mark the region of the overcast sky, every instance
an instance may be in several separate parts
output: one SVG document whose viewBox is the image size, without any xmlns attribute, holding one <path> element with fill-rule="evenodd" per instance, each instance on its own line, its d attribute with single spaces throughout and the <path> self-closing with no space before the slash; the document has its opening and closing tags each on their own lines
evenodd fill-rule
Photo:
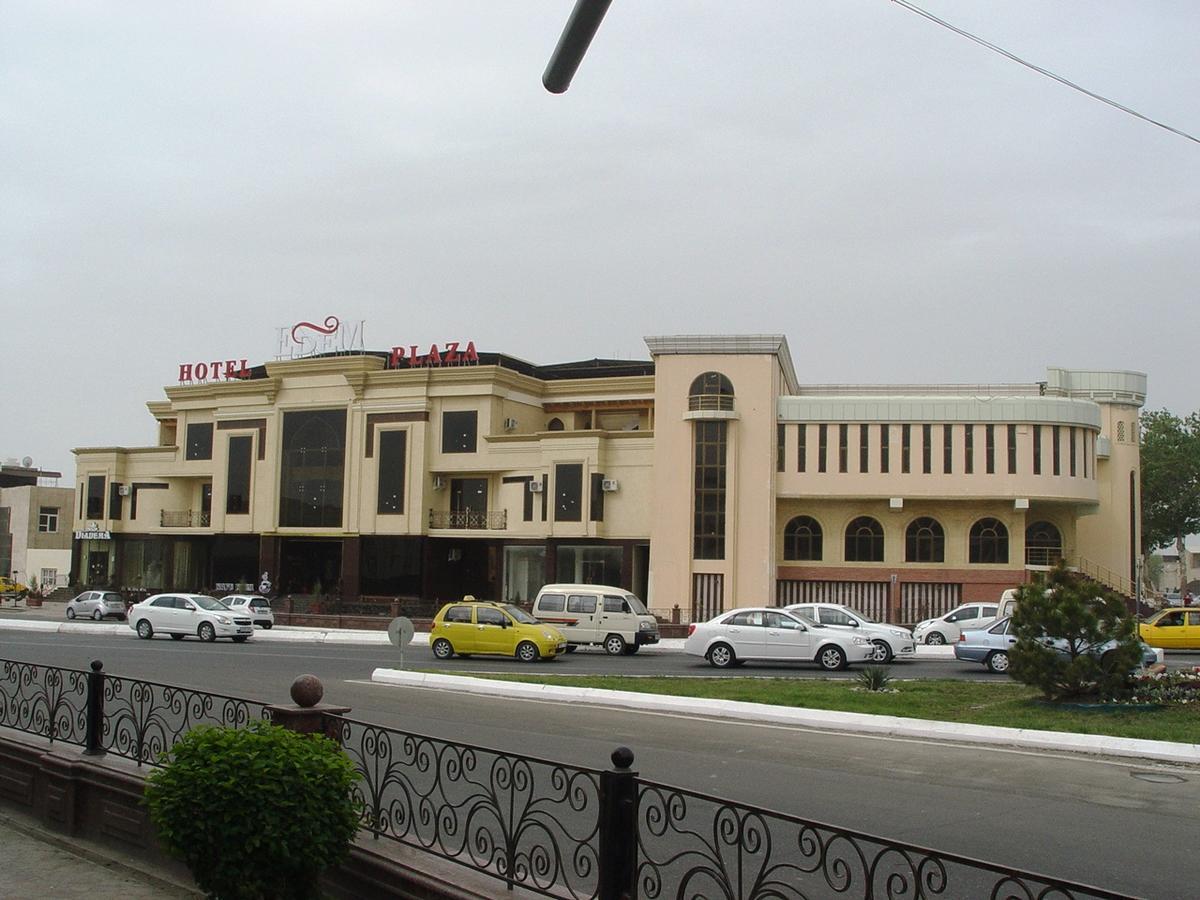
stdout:
<svg viewBox="0 0 1200 900">
<path fill-rule="evenodd" d="M 801 382 L 1034 382 L 1048 366 L 1125 368 L 1149 373 L 1149 408 L 1194 411 L 1200 358 L 1200 146 L 1114 110 L 978 47 L 887 0 L 807 0 L 803 2 L 616 0 L 567 94 L 547 94 L 539 79 L 573 4 L 567 0 L 463 2 L 4 2 L 0 10 L 0 287 L 4 342 L 0 454 L 73 475 L 72 447 L 154 444 L 157 430 L 144 405 L 177 380 L 179 362 L 274 356 L 276 328 L 331 316 L 364 321 L 368 348 L 460 340 L 543 364 L 598 356 L 646 358 L 645 334 L 768 332 L 787 335 Z M 1194 134 L 1200 131 L 1200 4 L 1193 0 L 923 0 L 923 8 L 1095 91 Z"/>
</svg>

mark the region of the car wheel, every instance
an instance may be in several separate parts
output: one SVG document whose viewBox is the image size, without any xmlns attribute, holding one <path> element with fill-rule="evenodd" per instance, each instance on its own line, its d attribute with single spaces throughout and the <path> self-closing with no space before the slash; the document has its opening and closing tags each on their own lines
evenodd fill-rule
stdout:
<svg viewBox="0 0 1200 900">
<path fill-rule="evenodd" d="M 732 647 L 724 643 L 719 643 L 712 646 L 708 651 L 706 655 L 708 661 L 713 667 L 720 668 L 727 668 L 737 664 L 737 660 Z"/>
<path fill-rule="evenodd" d="M 91 618 L 95 621 L 99 621 L 98 622 L 103 620 L 103 613 L 99 608 L 93 611 Z"/>
<path fill-rule="evenodd" d="M 827 645 L 818 652 L 817 660 L 821 668 L 827 671 L 833 671 L 840 670 L 846 667 L 847 663 L 847 658 L 845 653 L 839 647 L 832 645 Z"/>
<path fill-rule="evenodd" d="M 1003 674 L 1008 672 L 1010 664 L 1008 653 L 1004 651 L 996 651 L 988 655 L 985 665 L 989 671 L 998 674 Z"/>
<path fill-rule="evenodd" d="M 151 623 L 147 620 L 144 619 L 139 621 L 136 627 L 136 631 L 140 639 L 150 639 L 153 635 L 154 631 Z"/>
<path fill-rule="evenodd" d="M 522 641 L 516 649 L 516 657 L 523 662 L 531 663 L 536 661 L 540 655 L 538 648 L 532 642 L 526 641 Z"/>
<path fill-rule="evenodd" d="M 72 620 L 76 619 L 76 614 L 74 609 L 69 606 L 66 610 L 66 615 L 67 619 Z"/>
<path fill-rule="evenodd" d="M 933 631 L 926 638 L 925 643 L 928 645 L 946 645 L 946 637 L 941 632 Z"/>
<path fill-rule="evenodd" d="M 624 655 L 630 656 L 636 654 L 639 649 L 639 645 L 635 644 L 630 644 L 625 647 L 623 651 Z"/>
<path fill-rule="evenodd" d="M 871 661 L 875 663 L 884 664 L 890 663 L 894 657 L 894 655 L 889 645 L 886 641 L 880 639 L 873 641 L 873 651 Z"/>
<path fill-rule="evenodd" d="M 238 643 L 244 643 L 248 640 L 248 635 L 237 635 L 232 637 L 233 642 Z"/>
<path fill-rule="evenodd" d="M 266 622 L 262 624 L 263 628 L 268 630 L 272 628 L 274 624 L 270 622 Z"/>
<path fill-rule="evenodd" d="M 182 640 L 185 636 L 183 634 L 173 633 L 170 636 L 172 640 L 178 641 Z"/>
<path fill-rule="evenodd" d="M 197 633 L 200 639 L 205 642 L 212 642 L 216 640 L 216 634 L 215 629 L 210 622 L 202 622 L 197 629 Z"/>
<path fill-rule="evenodd" d="M 438 638 L 432 644 L 431 649 L 436 659 L 443 660 L 449 660 L 454 654 L 453 647 L 449 641 L 443 638 Z"/>
<path fill-rule="evenodd" d="M 627 646 L 625 641 L 619 634 L 611 634 L 606 637 L 603 645 L 606 652 L 610 655 L 620 655 L 624 654 Z"/>
</svg>

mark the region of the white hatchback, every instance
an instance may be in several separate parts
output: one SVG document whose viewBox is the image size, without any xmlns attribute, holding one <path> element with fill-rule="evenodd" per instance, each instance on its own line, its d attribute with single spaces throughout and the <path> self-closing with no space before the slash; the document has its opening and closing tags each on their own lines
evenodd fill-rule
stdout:
<svg viewBox="0 0 1200 900">
<path fill-rule="evenodd" d="M 722 668 L 739 665 L 750 660 L 776 662 L 815 662 L 825 670 L 840 670 L 850 664 L 871 661 L 875 648 L 867 638 L 826 627 L 804 616 L 778 608 L 752 607 L 726 612 L 705 623 L 690 625 L 684 649 L 687 654 L 704 657 L 714 667 Z"/>
<path fill-rule="evenodd" d="M 920 621 L 913 629 L 913 634 L 916 641 L 931 645 L 953 644 L 958 641 L 963 631 L 974 630 L 997 619 L 999 605 L 995 602 L 962 604 L 941 617 Z"/>
<path fill-rule="evenodd" d="M 873 662 L 888 663 L 898 656 L 902 658 L 915 658 L 916 643 L 912 632 L 898 626 L 874 622 L 847 606 L 831 603 L 801 603 L 783 607 L 790 611 L 797 612 L 823 625 L 855 633 L 870 640 L 874 648 Z"/>
<path fill-rule="evenodd" d="M 253 633 L 253 623 L 248 615 L 237 613 L 216 599 L 205 595 L 180 593 L 153 595 L 130 609 L 127 621 L 141 639 L 151 639 L 156 632 L 168 634 L 176 641 L 190 635 L 197 636 L 203 641 L 211 642 L 219 638 L 229 638 L 238 643 L 247 641 Z"/>
<path fill-rule="evenodd" d="M 224 596 L 220 600 L 236 612 L 250 615 L 254 625 L 267 629 L 273 628 L 274 622 L 274 616 L 268 599 L 260 595 L 254 594 L 235 594 Z"/>
</svg>

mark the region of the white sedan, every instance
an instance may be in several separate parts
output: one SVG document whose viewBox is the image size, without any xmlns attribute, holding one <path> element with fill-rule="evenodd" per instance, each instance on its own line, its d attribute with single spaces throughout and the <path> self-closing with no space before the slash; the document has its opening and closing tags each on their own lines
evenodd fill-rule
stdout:
<svg viewBox="0 0 1200 900">
<path fill-rule="evenodd" d="M 253 622 L 247 614 L 236 613 L 215 598 L 197 594 L 155 594 L 128 610 L 128 623 L 141 639 L 151 639 L 155 633 L 169 634 L 176 641 L 190 635 L 199 637 L 202 641 L 211 642 L 219 638 L 229 638 L 238 643 L 245 642 L 253 633 Z"/>
<path fill-rule="evenodd" d="M 690 625 L 684 649 L 687 654 L 704 657 L 712 666 L 720 668 L 740 665 L 749 660 L 776 662 L 815 662 L 827 671 L 840 670 L 853 663 L 870 661 L 875 651 L 871 641 L 866 638 L 825 627 L 802 615 L 771 607 L 751 607 L 726 612 L 705 623 Z"/>
<path fill-rule="evenodd" d="M 844 605 L 823 602 L 786 605 L 786 610 L 798 613 L 823 625 L 844 631 L 851 631 L 870 640 L 875 648 L 873 661 L 877 663 L 888 663 L 898 656 L 902 658 L 915 658 L 916 644 L 913 633 L 898 626 L 875 622 Z"/>
</svg>

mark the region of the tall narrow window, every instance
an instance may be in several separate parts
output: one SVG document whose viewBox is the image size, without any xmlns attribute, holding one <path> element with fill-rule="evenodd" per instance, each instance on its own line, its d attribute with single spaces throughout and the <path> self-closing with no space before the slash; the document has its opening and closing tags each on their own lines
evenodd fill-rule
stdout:
<svg viewBox="0 0 1200 900">
<path fill-rule="evenodd" d="M 1090 442 L 1090 432 L 1084 428 L 1083 433 L 1082 459 L 1083 463 L 1082 472 L 1084 478 L 1089 478 Z"/>
<path fill-rule="evenodd" d="M 987 474 L 995 474 L 995 452 L 996 448 L 995 435 L 995 428 L 994 424 L 989 424 L 985 426 L 985 470 Z"/>
<path fill-rule="evenodd" d="M 346 412 L 342 409 L 284 412 L 280 482 L 280 526 L 324 526 L 339 527 L 342 523 L 345 465 Z"/>
<path fill-rule="evenodd" d="M 859 426 L 859 473 L 865 473 L 869 471 L 869 427 L 866 423 Z"/>
<path fill-rule="evenodd" d="M 816 520 L 808 516 L 798 516 L 788 521 L 784 531 L 784 560 L 818 561 L 822 559 L 822 542 L 823 536 L 821 527 Z"/>
<path fill-rule="evenodd" d="M 783 472 L 785 464 L 785 448 L 786 444 L 785 440 L 786 430 L 786 426 L 782 424 L 777 424 L 777 472 Z"/>
<path fill-rule="evenodd" d="M 1056 476 L 1061 475 L 1061 427 L 1057 426 L 1051 426 L 1052 440 L 1052 474 Z"/>
<path fill-rule="evenodd" d="M 603 487 L 604 475 L 600 473 L 592 473 L 590 477 L 590 491 L 589 520 L 597 522 L 604 521 L 604 495 Z"/>
<path fill-rule="evenodd" d="M 824 473 L 827 469 L 827 438 L 828 426 L 821 423 L 818 427 L 818 472 Z"/>
<path fill-rule="evenodd" d="M 905 558 L 907 562 L 944 562 L 944 531 L 940 523 L 930 517 L 918 517 L 906 529 L 906 553 Z"/>
<path fill-rule="evenodd" d="M 228 447 L 226 514 L 245 514 L 250 512 L 251 465 L 252 437 L 247 434 L 229 437 Z"/>
<path fill-rule="evenodd" d="M 932 440 L 932 427 L 929 423 L 922 426 L 922 470 L 923 474 L 931 474 Z"/>
<path fill-rule="evenodd" d="M 122 485 L 115 481 L 109 483 L 108 514 L 109 518 L 113 520 L 120 520 L 122 517 L 123 503 L 123 497 L 121 494 L 121 489 Z"/>
<path fill-rule="evenodd" d="M 555 469 L 555 520 L 562 522 L 577 522 L 582 520 L 582 478 L 583 468 L 581 464 L 556 464 Z"/>
<path fill-rule="evenodd" d="M 88 477 L 87 486 L 87 495 L 86 516 L 90 519 L 99 519 L 104 517 L 105 483 L 105 475 L 93 475 Z"/>
<path fill-rule="evenodd" d="M 885 474 L 889 473 L 890 467 L 890 425 L 883 423 L 880 427 L 880 471 Z"/>
<path fill-rule="evenodd" d="M 212 459 L 213 423 L 197 423 L 188 425 L 186 429 L 186 436 L 185 459 L 190 460 L 207 460 Z"/>
<path fill-rule="evenodd" d="M 845 560 L 857 562 L 884 562 L 884 535 L 882 527 L 876 519 L 865 516 L 854 519 L 847 527 L 845 534 Z"/>
<path fill-rule="evenodd" d="M 806 439 L 808 426 L 804 423 L 798 425 L 797 429 L 798 443 L 798 453 L 797 472 L 806 472 L 806 455 L 807 443 Z"/>
<path fill-rule="evenodd" d="M 1077 439 L 1076 435 L 1078 429 L 1072 426 L 1069 430 L 1069 477 L 1076 477 L 1077 471 Z"/>
<path fill-rule="evenodd" d="M 1011 424 L 1007 426 L 1007 452 L 1008 474 L 1017 474 L 1017 432 L 1016 425 Z"/>
<path fill-rule="evenodd" d="M 911 425 L 905 423 L 902 427 L 901 467 L 901 473 L 909 473 L 911 470 Z"/>
<path fill-rule="evenodd" d="M 405 504 L 407 430 L 385 430 L 379 433 L 377 510 L 379 514 L 393 515 L 404 514 Z"/>
<path fill-rule="evenodd" d="M 839 424 L 839 456 L 838 471 L 844 473 L 848 471 L 848 424 Z"/>
<path fill-rule="evenodd" d="M 966 474 L 973 474 L 973 458 L 974 454 L 973 433 L 973 424 L 966 424 L 964 427 L 964 470 Z"/>
<path fill-rule="evenodd" d="M 943 441 L 943 474 L 950 474 L 953 468 L 952 463 L 953 455 L 952 450 L 953 440 L 952 425 L 947 424 L 942 425 Z"/>
<path fill-rule="evenodd" d="M 1008 560 L 1008 532 L 1004 524 L 993 518 L 985 518 L 977 521 L 972 527 L 969 533 L 969 564 L 1006 564 Z"/>
<path fill-rule="evenodd" d="M 1032 430 L 1033 470 L 1034 475 L 1041 475 L 1041 443 L 1042 433 L 1040 425 L 1033 425 Z"/>
<path fill-rule="evenodd" d="M 694 423 L 694 559 L 723 559 L 725 546 L 725 514 L 727 422 L 719 420 L 699 420 Z"/>
</svg>

